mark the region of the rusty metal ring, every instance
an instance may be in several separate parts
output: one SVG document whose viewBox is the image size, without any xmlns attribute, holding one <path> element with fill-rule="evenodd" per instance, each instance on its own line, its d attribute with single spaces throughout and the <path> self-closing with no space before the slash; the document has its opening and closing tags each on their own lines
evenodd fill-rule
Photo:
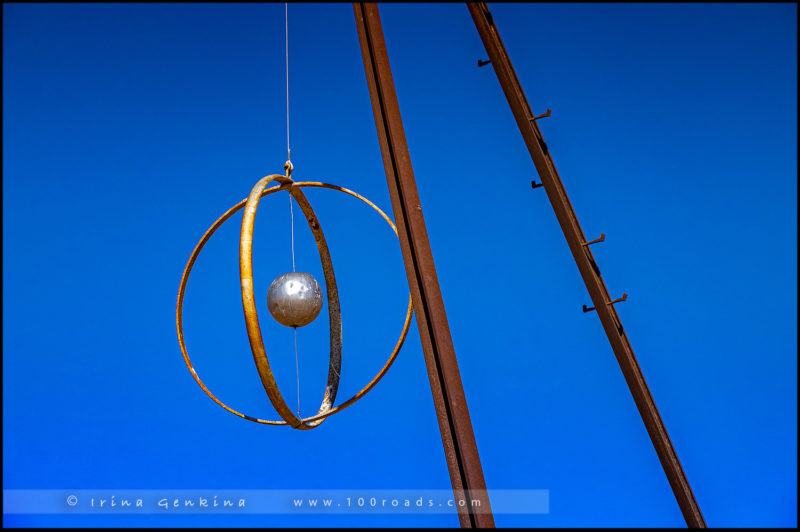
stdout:
<svg viewBox="0 0 800 532">
<path fill-rule="evenodd" d="M 287 421 L 275 421 L 256 418 L 241 413 L 227 406 L 213 395 L 199 377 L 193 367 L 186 348 L 182 326 L 182 308 L 186 287 L 191 270 L 201 250 L 216 230 L 235 213 L 247 204 L 249 196 L 225 212 L 206 232 L 196 246 L 183 273 L 179 290 L 176 314 L 176 322 L 179 342 L 184 360 L 194 379 L 205 393 L 216 403 L 230 412 L 244 419 L 258 423 L 274 425 L 288 425 Z M 410 295 L 408 309 L 401 335 L 387 361 L 378 373 L 368 384 L 352 397 L 338 406 L 330 408 L 315 415 L 301 420 L 302 424 L 295 428 L 308 429 L 320 424 L 307 425 L 312 422 L 324 419 L 331 415 L 340 411 L 356 402 L 373 388 L 387 372 L 396 358 L 407 334 L 414 311 Z M 274 175 L 269 177 L 284 184 L 263 190 L 258 194 L 258 198 L 283 190 L 290 189 L 290 193 L 297 192 L 303 187 L 324 188 L 343 192 L 359 199 L 377 211 L 397 233 L 395 225 L 383 211 L 364 197 L 350 190 L 338 186 L 320 182 L 292 182 L 284 176 Z M 332 397 L 326 389 L 326 398 Z M 298 195 L 293 194 L 296 200 Z"/>
<path fill-rule="evenodd" d="M 341 318 L 337 288 L 330 255 L 324 235 L 314 212 L 301 189 L 293 187 L 291 178 L 278 175 L 271 175 L 260 179 L 252 189 L 245 205 L 240 235 L 240 273 L 242 300 L 246 327 L 255 363 L 264 388 L 271 402 L 282 419 L 294 428 L 304 430 L 310 429 L 322 423 L 323 418 L 310 423 L 304 422 L 295 415 L 282 397 L 269 364 L 260 329 L 253 286 L 252 248 L 255 218 L 261 194 L 268 184 L 273 180 L 290 185 L 289 191 L 303 211 L 316 241 L 323 270 L 328 298 L 330 333 L 330 353 L 329 372 L 324 397 L 318 413 L 321 414 L 330 409 L 337 393 L 341 363 Z"/>
</svg>

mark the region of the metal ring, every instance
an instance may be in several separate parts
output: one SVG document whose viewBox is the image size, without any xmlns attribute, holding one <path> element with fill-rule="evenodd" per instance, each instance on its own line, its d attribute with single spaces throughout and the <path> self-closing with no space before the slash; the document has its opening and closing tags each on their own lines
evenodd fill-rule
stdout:
<svg viewBox="0 0 800 532">
<path fill-rule="evenodd" d="M 271 175 L 260 179 L 252 189 L 245 205 L 240 235 L 240 273 L 242 300 L 246 327 L 254 359 L 261 381 L 270 401 L 282 419 L 294 428 L 305 430 L 312 428 L 323 422 L 323 418 L 309 424 L 297 417 L 282 397 L 269 364 L 260 329 L 253 286 L 252 248 L 255 218 L 261 194 L 267 185 L 273 180 L 290 185 L 289 191 L 301 208 L 314 235 L 322 264 L 328 298 L 330 333 L 330 357 L 328 378 L 324 397 L 318 413 L 320 414 L 330 409 L 337 393 L 341 363 L 341 316 L 339 306 L 338 292 L 329 251 L 321 228 L 314 212 L 301 189 L 291 186 L 294 182 L 287 176 Z"/>
<path fill-rule="evenodd" d="M 186 364 L 195 380 L 201 388 L 214 402 L 235 415 L 254 422 L 273 425 L 288 425 L 287 421 L 275 421 L 256 418 L 241 413 L 227 406 L 213 395 L 199 377 L 193 367 L 186 348 L 182 326 L 182 308 L 186 287 L 191 270 L 201 250 L 216 230 L 235 213 L 247 204 L 249 197 L 226 211 L 205 233 L 193 251 L 183 273 L 179 290 L 176 312 L 176 322 L 180 347 Z M 320 421 L 337 412 L 353 404 L 371 390 L 386 373 L 396 358 L 407 334 L 413 313 L 411 296 L 409 296 L 409 305 L 402 333 L 387 361 L 378 373 L 368 384 L 352 397 L 338 406 L 325 410 L 321 409 L 318 414 L 301 420 L 302 424 L 295 427 L 301 429 L 308 429 L 316 426 L 320 423 L 308 424 L 315 421 Z M 274 175 L 269 177 L 284 184 L 263 190 L 257 194 L 259 198 L 281 190 L 289 189 L 290 193 L 302 191 L 298 190 L 303 187 L 324 188 L 340 191 L 359 199 L 377 211 L 397 233 L 395 225 L 383 211 L 364 197 L 350 190 L 338 186 L 320 182 L 297 182 L 293 183 L 284 176 Z M 326 397 L 333 401 L 332 395 L 326 389 Z M 306 200 L 305 202 L 311 215 L 316 219 Z M 301 195 L 292 194 L 296 199 Z M 304 208 L 304 212 L 308 217 L 308 213 Z M 332 327 L 332 337 L 334 332 Z"/>
</svg>

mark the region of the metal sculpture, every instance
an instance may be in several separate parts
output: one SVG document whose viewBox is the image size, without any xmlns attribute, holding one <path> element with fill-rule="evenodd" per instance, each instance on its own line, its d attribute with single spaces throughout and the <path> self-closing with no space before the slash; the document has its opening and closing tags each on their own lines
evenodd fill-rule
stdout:
<svg viewBox="0 0 800 532">
<path fill-rule="evenodd" d="M 392 204 L 400 231 L 378 207 L 351 190 L 319 182 L 294 182 L 290 176 L 293 167 L 287 160 L 286 175 L 265 176 L 255 186 L 248 197 L 227 211 L 208 230 L 194 249 L 181 279 L 176 318 L 180 346 L 188 368 L 204 392 L 226 410 L 251 421 L 308 430 L 360 399 L 381 379 L 396 358 L 408 331 L 413 310 L 412 300 L 417 303 L 417 320 L 454 495 L 459 499 L 480 500 L 480 513 L 469 506 L 457 508 L 461 527 L 493 528 L 494 522 L 439 286 L 397 101 L 377 5 L 372 3 L 353 3 L 354 12 L 370 96 Z M 301 207 L 316 240 L 324 272 L 330 323 L 330 357 L 328 383 L 318 414 L 304 419 L 294 415 L 280 395 L 268 362 L 259 325 L 253 291 L 252 254 L 253 226 L 259 198 L 286 189 Z M 327 244 L 313 210 L 300 189 L 305 186 L 338 190 L 366 202 L 388 222 L 399 238 L 411 293 L 402 334 L 384 367 L 360 392 L 334 408 L 341 366 L 341 320 L 336 284 Z M 182 305 L 189 274 L 198 255 L 215 230 L 243 206 L 245 210 L 240 237 L 240 276 L 244 314 L 254 360 L 267 395 L 284 421 L 260 420 L 235 411 L 216 398 L 203 384 L 193 367 L 187 353 L 182 330 Z M 611 300 L 589 246 L 604 241 L 605 235 L 587 242 L 536 122 L 551 115 L 550 108 L 542 115 L 533 115 L 486 3 L 469 3 L 468 8 L 490 59 L 478 62 L 478 68 L 492 64 L 541 179 L 541 183 L 531 182 L 532 188 L 545 188 L 595 307 L 583 306 L 583 312 L 597 311 L 688 526 L 702 528 L 706 525 L 613 304 L 627 300 L 627 294 Z M 305 325 L 315 319 L 322 308 L 322 291 L 311 274 L 294 272 L 277 277 L 268 291 L 268 307 L 276 321 L 292 328 Z M 289 156 L 288 75 L 288 8 L 287 4 L 287 152 Z M 274 180 L 279 185 L 266 188 Z"/>
<path fill-rule="evenodd" d="M 353 404 L 367 393 L 381 380 L 396 358 L 408 333 L 413 312 L 411 297 L 401 335 L 387 361 L 375 377 L 354 396 L 337 406 L 332 406 L 337 394 L 341 367 L 342 333 L 338 291 L 329 251 L 322 229 L 314 212 L 301 189 L 307 187 L 323 188 L 339 191 L 357 198 L 377 211 L 397 235 L 397 229 L 389 217 L 373 203 L 355 192 L 338 186 L 320 182 L 295 182 L 291 178 L 292 165 L 287 162 L 285 175 L 273 174 L 260 179 L 253 188 L 249 196 L 232 207 L 216 220 L 199 241 L 190 257 L 181 279 L 176 310 L 176 321 L 179 343 L 186 364 L 196 382 L 211 399 L 226 410 L 249 421 L 271 425 L 287 425 L 300 430 L 307 430 L 318 426 L 328 417 Z M 291 411 L 281 395 L 270 367 L 263 341 L 257 313 L 253 284 L 252 252 L 255 217 L 260 198 L 280 191 L 288 191 L 301 208 L 315 238 L 324 274 L 328 303 L 330 334 L 330 353 L 328 378 L 322 403 L 316 415 L 301 419 Z M 183 303 L 187 284 L 193 265 L 206 243 L 220 226 L 244 206 L 244 212 L 240 236 L 240 270 L 241 292 L 245 321 L 254 361 L 263 386 L 270 401 L 283 421 L 261 419 L 243 414 L 228 406 L 212 394 L 202 381 L 192 365 L 185 344 L 182 320 Z M 315 318 L 322 306 L 322 295 L 317 282 L 308 274 L 285 274 L 274 281 L 268 292 L 276 291 L 268 301 L 270 311 L 279 323 L 293 327 L 305 325 Z M 287 282 L 301 283 L 308 291 L 305 295 L 311 297 L 291 298 L 285 291 L 281 296 L 281 288 L 287 288 Z M 275 180 L 279 186 L 266 187 Z M 274 312 L 272 306 L 273 301 L 278 303 Z M 282 309 L 278 308 L 281 303 L 286 306 Z"/>
</svg>

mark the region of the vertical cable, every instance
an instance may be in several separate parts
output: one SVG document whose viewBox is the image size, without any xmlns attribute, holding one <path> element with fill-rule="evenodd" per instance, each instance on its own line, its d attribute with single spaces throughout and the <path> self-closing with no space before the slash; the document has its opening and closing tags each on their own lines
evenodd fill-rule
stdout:
<svg viewBox="0 0 800 532">
<path fill-rule="evenodd" d="M 289 65 L 288 42 L 288 1 L 285 5 L 285 56 L 286 78 L 286 121 L 287 143 L 287 178 L 290 174 L 291 170 L 291 162 L 289 116 Z M 300 389 L 299 366 L 299 359 L 297 343 L 297 328 L 294 326 L 294 341 L 296 364 L 297 388 L 297 409 L 298 417 L 301 417 L 300 412 Z M 290 192 L 289 196 L 290 210 L 291 234 L 292 271 L 296 272 L 295 260 L 294 239 L 293 202 L 292 197 Z"/>
<path fill-rule="evenodd" d="M 287 142 L 287 178 L 290 174 L 291 170 L 290 154 L 289 113 L 289 66 L 288 43 L 288 3 L 285 3 L 285 54 L 286 76 L 286 120 Z M 289 194 L 291 230 L 292 272 L 296 271 L 295 263 L 294 240 L 293 205 L 291 194 Z"/>
<path fill-rule="evenodd" d="M 291 194 L 289 194 L 290 211 L 291 227 L 291 243 L 292 265 L 292 271 L 294 272 L 296 271 L 295 262 L 294 237 L 293 209 L 293 202 Z"/>
<path fill-rule="evenodd" d="M 297 408 L 298 418 L 302 418 L 300 414 L 300 392 L 299 369 L 299 360 L 297 342 L 297 327 L 294 327 L 294 338 L 296 361 L 297 387 L 297 396 L 298 406 Z"/>
<path fill-rule="evenodd" d="M 290 160 L 289 113 L 289 66 L 288 43 L 288 1 L 285 5 L 285 55 L 286 77 L 286 113 L 287 135 L 287 159 Z"/>
</svg>

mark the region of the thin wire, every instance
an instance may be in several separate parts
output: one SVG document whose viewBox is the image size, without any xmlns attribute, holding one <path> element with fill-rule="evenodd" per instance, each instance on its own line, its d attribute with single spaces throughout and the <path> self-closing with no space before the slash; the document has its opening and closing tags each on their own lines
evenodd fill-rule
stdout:
<svg viewBox="0 0 800 532">
<path fill-rule="evenodd" d="M 295 261 L 294 238 L 294 234 L 293 211 L 293 203 L 292 198 L 290 193 L 289 195 L 290 208 L 291 228 L 291 241 L 292 263 L 292 271 L 296 273 Z"/>
<path fill-rule="evenodd" d="M 285 54 L 286 76 L 286 120 L 287 142 L 287 163 L 289 167 L 287 170 L 287 176 L 289 175 L 291 167 L 290 132 L 289 123 L 290 125 L 289 114 L 289 65 L 288 42 L 288 1 L 285 5 Z M 299 358 L 297 340 L 297 327 L 294 327 L 294 343 L 296 362 L 297 394 L 297 413 L 299 418 L 301 418 L 300 409 L 300 388 L 299 365 Z M 290 192 L 289 197 L 290 209 L 291 231 L 292 272 L 296 272 L 295 260 L 294 239 L 293 202 L 292 197 Z"/>
<path fill-rule="evenodd" d="M 297 328 L 294 326 L 294 342 L 296 362 L 297 387 L 298 407 L 298 417 L 300 417 L 300 394 L 299 371 L 299 360 L 297 342 Z M 296 272 L 295 263 L 294 238 L 293 208 L 293 202 L 291 194 L 289 194 L 291 224 L 291 240 L 292 262 L 292 271 Z"/>
<path fill-rule="evenodd" d="M 297 385 L 297 398 L 298 404 L 297 408 L 298 418 L 302 419 L 300 413 L 300 391 L 299 368 L 299 362 L 297 342 L 297 327 L 294 327 L 294 337 L 295 347 L 296 363 Z"/>
<path fill-rule="evenodd" d="M 286 76 L 286 119 L 287 141 L 287 165 L 290 165 L 287 169 L 287 178 L 290 174 L 291 170 L 290 154 L 289 115 L 289 66 L 288 43 L 288 1 L 285 5 L 285 54 Z M 291 194 L 289 194 L 291 225 L 291 238 L 292 264 L 293 272 L 296 271 L 295 263 L 294 240 L 293 205 Z"/>
<path fill-rule="evenodd" d="M 290 160 L 289 123 L 289 66 L 288 43 L 288 1 L 285 5 L 285 54 L 286 76 L 286 113 L 287 135 L 287 159 Z"/>
</svg>

